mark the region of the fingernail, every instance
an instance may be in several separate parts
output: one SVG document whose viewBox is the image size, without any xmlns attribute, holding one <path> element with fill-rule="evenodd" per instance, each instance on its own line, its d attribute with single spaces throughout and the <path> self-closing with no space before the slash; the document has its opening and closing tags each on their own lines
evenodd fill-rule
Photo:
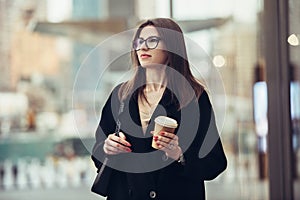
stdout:
<svg viewBox="0 0 300 200">
<path fill-rule="evenodd" d="M 160 132 L 161 136 L 162 135 L 166 134 L 164 132 Z"/>
</svg>

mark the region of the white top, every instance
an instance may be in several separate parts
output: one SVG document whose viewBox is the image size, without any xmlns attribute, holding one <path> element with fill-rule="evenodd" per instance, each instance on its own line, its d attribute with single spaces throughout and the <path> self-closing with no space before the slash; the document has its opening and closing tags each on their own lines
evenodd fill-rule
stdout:
<svg viewBox="0 0 300 200">
<path fill-rule="evenodd" d="M 159 90 L 161 91 L 155 92 L 150 92 L 146 93 L 146 97 L 149 103 L 148 103 L 143 99 L 139 96 L 138 99 L 138 104 L 140 117 L 142 128 L 145 135 L 146 131 L 147 128 L 152 115 L 158 104 L 163 95 L 164 89 Z"/>
</svg>

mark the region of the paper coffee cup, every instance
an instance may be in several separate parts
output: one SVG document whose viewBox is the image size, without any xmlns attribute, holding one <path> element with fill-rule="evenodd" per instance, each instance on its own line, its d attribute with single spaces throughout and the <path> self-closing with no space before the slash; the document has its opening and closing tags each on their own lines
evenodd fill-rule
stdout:
<svg viewBox="0 0 300 200">
<path fill-rule="evenodd" d="M 174 132 L 178 125 L 176 120 L 173 119 L 165 116 L 159 116 L 154 120 L 155 122 L 155 124 L 153 136 L 158 135 L 160 131 L 164 131 L 174 133 Z M 156 149 L 160 149 L 159 148 L 156 144 L 153 138 L 152 143 L 152 147 Z"/>
</svg>

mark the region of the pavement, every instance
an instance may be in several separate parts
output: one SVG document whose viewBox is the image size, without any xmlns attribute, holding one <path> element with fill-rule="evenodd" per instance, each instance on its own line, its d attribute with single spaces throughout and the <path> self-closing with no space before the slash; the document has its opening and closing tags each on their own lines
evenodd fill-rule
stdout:
<svg viewBox="0 0 300 200">
<path fill-rule="evenodd" d="M 206 183 L 206 190 L 207 200 L 227 200 L 225 199 L 234 200 L 269 200 L 268 191 L 268 181 L 260 181 L 252 180 L 254 181 L 247 182 L 241 183 L 243 182 L 225 182 L 211 181 Z M 35 189 L 11 190 L 0 190 L 0 200 L 55 200 L 104 200 L 107 198 L 104 198 L 91 192 L 89 186 L 83 186 L 75 188 Z M 295 186 L 295 200 L 300 199 L 300 187 L 299 180 Z"/>
<path fill-rule="evenodd" d="M 52 180 L 52 184 L 45 185 L 46 181 L 37 182 L 41 184 L 22 185 L 23 189 L 19 189 L 9 184 L 12 187 L 0 187 L 0 200 L 83 200 L 104 200 L 106 199 L 90 191 L 90 187 L 95 176 L 95 169 L 91 162 L 89 166 L 90 158 L 68 161 L 65 160 L 57 169 L 59 173 L 55 175 L 56 179 Z M 235 161 L 233 157 L 227 156 L 230 161 L 227 170 L 219 176 L 215 180 L 206 182 L 206 200 L 269 200 L 269 185 L 268 180 L 259 180 L 257 173 L 256 163 L 249 165 L 244 165 L 245 161 L 252 160 L 256 160 L 252 157 Z M 45 178 L 49 181 L 53 175 L 50 171 L 54 172 L 52 168 L 45 168 L 45 166 L 41 166 L 38 168 L 33 168 L 33 172 L 40 171 L 45 171 L 48 173 L 41 173 L 40 176 Z M 300 200 L 300 178 L 295 182 L 294 189 L 294 200 Z M 83 174 L 81 173 L 85 171 L 86 179 L 81 180 L 84 182 L 77 182 L 81 179 L 74 179 L 75 175 Z M 20 184 L 22 183 L 21 178 L 24 174 L 18 178 Z M 63 178 L 62 181 L 55 180 L 59 178 Z M 33 176 L 31 180 L 35 180 Z M 73 176 L 73 180 L 69 178 Z"/>
<path fill-rule="evenodd" d="M 106 199 L 91 192 L 89 186 L 82 186 L 75 188 L 66 188 L 44 189 L 38 189 L 6 190 L 2 190 L 0 193 L 0 200 L 20 200 L 18 199 L 27 200 L 89 200 L 104 200 Z M 223 199 L 238 200 L 244 199 L 259 200 L 268 199 L 267 182 L 261 182 L 258 184 L 250 184 L 242 186 L 243 185 L 229 183 L 227 184 L 215 182 L 214 181 L 206 183 L 207 193 L 207 200 L 225 200 Z"/>
</svg>

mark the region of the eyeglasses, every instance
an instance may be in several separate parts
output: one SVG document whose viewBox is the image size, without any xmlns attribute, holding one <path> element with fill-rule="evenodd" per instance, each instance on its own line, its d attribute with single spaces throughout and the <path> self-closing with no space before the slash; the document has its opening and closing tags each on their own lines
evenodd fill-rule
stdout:
<svg viewBox="0 0 300 200">
<path fill-rule="evenodd" d="M 133 41 L 133 49 L 137 51 L 139 51 L 140 50 L 143 43 L 145 42 L 146 47 L 149 49 L 154 49 L 156 48 L 158 44 L 161 39 L 160 37 L 155 36 L 151 36 L 146 39 L 141 38 L 137 38 L 137 39 Z"/>
</svg>

